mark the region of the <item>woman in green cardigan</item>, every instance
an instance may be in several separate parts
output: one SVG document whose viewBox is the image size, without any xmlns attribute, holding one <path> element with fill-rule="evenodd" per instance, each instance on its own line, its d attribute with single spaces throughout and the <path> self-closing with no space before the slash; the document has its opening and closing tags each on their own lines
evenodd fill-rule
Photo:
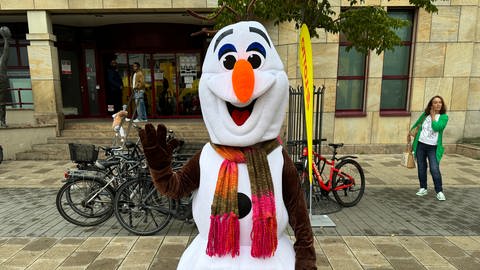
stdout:
<svg viewBox="0 0 480 270">
<path fill-rule="evenodd" d="M 437 199 L 443 201 L 446 199 L 442 187 L 442 176 L 439 168 L 439 164 L 444 152 L 444 148 L 442 142 L 443 133 L 448 121 L 448 116 L 446 113 L 446 106 L 442 97 L 437 95 L 430 100 L 424 112 L 417 120 L 410 130 L 407 139 L 410 143 L 411 136 L 415 136 L 412 147 L 417 160 L 418 175 L 420 186 L 420 188 L 416 195 L 421 196 L 427 195 L 427 158 L 434 184 Z M 418 132 L 414 133 L 418 126 Z"/>
</svg>

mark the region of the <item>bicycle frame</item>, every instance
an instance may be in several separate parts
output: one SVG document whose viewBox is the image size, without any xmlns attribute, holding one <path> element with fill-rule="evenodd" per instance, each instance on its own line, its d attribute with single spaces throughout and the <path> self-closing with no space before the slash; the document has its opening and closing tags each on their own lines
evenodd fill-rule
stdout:
<svg viewBox="0 0 480 270">
<path fill-rule="evenodd" d="M 314 151 L 311 151 L 314 157 L 312 167 L 313 172 L 316 177 L 318 184 L 322 190 L 329 192 L 333 190 L 337 191 L 343 189 L 348 188 L 355 184 L 355 181 L 353 177 L 338 170 L 335 166 L 337 160 L 335 157 L 336 152 L 335 151 L 330 161 L 326 158 L 322 156 Z M 342 177 L 346 177 L 350 180 L 350 184 L 344 184 L 337 186 L 333 189 L 333 175 L 336 173 Z M 309 171 L 307 170 L 308 166 L 308 160 L 307 158 L 308 148 L 304 146 L 302 153 L 302 157 L 304 160 L 304 167 L 303 173 L 305 174 Z M 321 173 L 322 173 L 326 165 L 330 166 L 329 177 L 326 182 Z M 317 165 L 323 161 L 320 171 Z"/>
<path fill-rule="evenodd" d="M 172 208 L 168 207 L 164 207 L 152 206 L 147 203 L 158 191 L 154 186 L 146 195 L 142 197 L 140 204 L 141 205 L 146 208 L 155 210 L 161 213 L 166 215 L 170 215 L 177 220 L 190 219 L 194 217 L 191 217 L 192 213 L 192 201 L 190 197 L 188 199 L 188 203 L 183 203 L 182 200 L 188 197 L 178 199 L 174 199 L 168 198 L 173 203 L 174 207 Z M 131 200 L 134 196 L 141 195 L 142 190 L 141 192 L 138 185 L 132 192 L 129 196 Z M 185 212 L 179 211 L 181 210 L 185 210 Z"/>
</svg>

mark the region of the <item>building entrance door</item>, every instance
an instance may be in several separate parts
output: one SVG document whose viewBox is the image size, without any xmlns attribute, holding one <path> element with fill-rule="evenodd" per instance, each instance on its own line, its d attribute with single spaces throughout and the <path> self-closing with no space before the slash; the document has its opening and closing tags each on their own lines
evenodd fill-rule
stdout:
<svg viewBox="0 0 480 270">
<path fill-rule="evenodd" d="M 104 104 L 103 98 L 105 97 L 101 93 L 101 89 L 100 85 L 98 81 L 98 72 L 97 68 L 98 66 L 96 56 L 96 52 L 95 48 L 91 47 L 83 47 L 83 57 L 84 55 L 83 68 L 84 74 L 81 85 L 82 98 L 83 102 L 83 106 L 85 109 L 86 116 L 100 116 L 105 114 L 105 110 L 101 104 Z"/>
<path fill-rule="evenodd" d="M 84 108 L 82 102 L 82 95 L 80 86 L 80 55 L 79 51 L 75 50 L 63 49 L 58 49 L 61 71 L 60 75 L 62 92 L 63 110 L 64 115 L 69 118 L 73 117 L 84 116 Z"/>
</svg>

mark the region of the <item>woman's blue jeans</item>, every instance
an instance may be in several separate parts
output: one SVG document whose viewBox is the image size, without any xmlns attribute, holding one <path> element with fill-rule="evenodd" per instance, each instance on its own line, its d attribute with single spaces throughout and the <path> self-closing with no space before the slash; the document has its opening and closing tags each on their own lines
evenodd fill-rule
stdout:
<svg viewBox="0 0 480 270">
<path fill-rule="evenodd" d="M 443 191 L 442 184 L 442 178 L 441 173 L 439 167 L 439 163 L 436 157 L 436 152 L 437 146 L 430 145 L 418 142 L 416 150 L 417 165 L 419 182 L 420 182 L 420 188 L 424 188 L 427 189 L 427 158 L 428 160 L 429 167 L 433 180 L 436 193 Z"/>
</svg>

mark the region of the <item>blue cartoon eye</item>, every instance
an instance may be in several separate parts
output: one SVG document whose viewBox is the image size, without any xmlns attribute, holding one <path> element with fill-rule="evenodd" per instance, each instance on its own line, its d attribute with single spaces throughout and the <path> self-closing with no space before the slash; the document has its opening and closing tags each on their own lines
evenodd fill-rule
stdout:
<svg viewBox="0 0 480 270">
<path fill-rule="evenodd" d="M 224 68 L 228 70 L 232 70 L 237 60 L 237 52 L 235 47 L 231 44 L 225 44 L 219 49 L 218 54 L 218 58 L 219 60 L 222 64 Z"/>
<path fill-rule="evenodd" d="M 264 47 L 259 43 L 257 42 L 253 42 L 255 43 L 250 44 L 248 48 L 247 47 L 247 52 L 249 55 L 248 60 L 252 66 L 253 69 L 257 69 L 261 67 L 265 61 L 266 53 L 266 51 Z"/>
</svg>

